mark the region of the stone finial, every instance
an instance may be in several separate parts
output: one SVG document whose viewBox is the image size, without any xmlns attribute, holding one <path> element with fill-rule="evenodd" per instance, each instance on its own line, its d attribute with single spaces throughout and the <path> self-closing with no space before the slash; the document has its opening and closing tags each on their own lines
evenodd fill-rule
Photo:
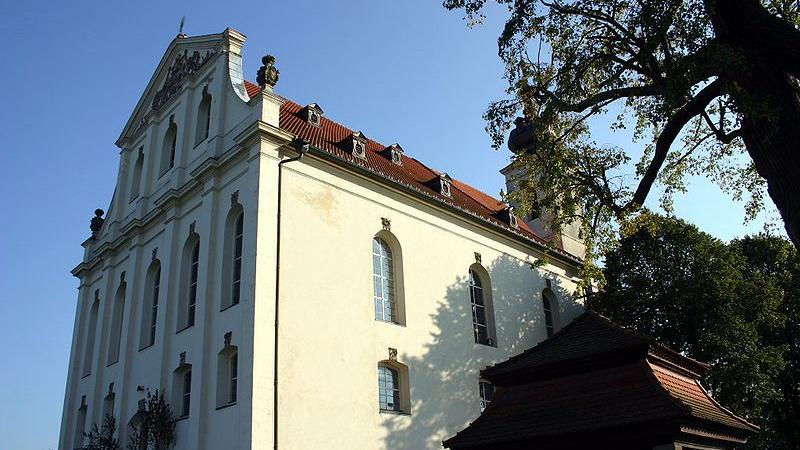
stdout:
<svg viewBox="0 0 800 450">
<path fill-rule="evenodd" d="M 96 238 L 101 229 L 105 219 L 102 217 L 105 212 L 101 209 L 97 209 L 94 211 L 95 217 L 91 218 L 90 225 L 90 229 L 92 233 L 92 238 Z"/>
<path fill-rule="evenodd" d="M 381 218 L 382 226 L 383 230 L 390 231 L 391 231 L 391 223 L 390 219 L 383 217 Z"/>
<path fill-rule="evenodd" d="M 232 332 L 228 331 L 230 332 L 225 333 L 224 336 L 224 347 L 228 347 L 231 346 Z"/>
<path fill-rule="evenodd" d="M 262 64 L 257 73 L 257 82 L 259 86 L 263 88 L 267 86 L 274 87 L 279 79 L 279 71 L 275 66 L 275 57 L 271 55 L 267 55 L 262 58 Z"/>
<path fill-rule="evenodd" d="M 389 347 L 391 348 L 388 348 L 388 352 L 389 360 L 392 361 L 397 361 L 397 349 L 393 348 Z"/>
</svg>

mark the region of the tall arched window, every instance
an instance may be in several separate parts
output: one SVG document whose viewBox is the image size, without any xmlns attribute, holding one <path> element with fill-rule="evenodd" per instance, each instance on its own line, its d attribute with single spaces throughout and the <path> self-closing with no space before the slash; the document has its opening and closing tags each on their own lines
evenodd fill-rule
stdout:
<svg viewBox="0 0 800 450">
<path fill-rule="evenodd" d="M 143 304 L 142 318 L 140 338 L 140 349 L 148 347 L 155 343 L 157 323 L 159 301 L 161 286 L 161 268 L 159 260 L 154 260 L 151 264 L 146 276 L 145 285 L 145 300 Z"/>
<path fill-rule="evenodd" d="M 144 156 L 142 146 L 139 149 L 137 158 L 135 162 L 132 174 L 130 196 L 129 200 L 131 201 L 139 197 L 140 193 L 141 185 L 141 180 L 144 162 Z"/>
<path fill-rule="evenodd" d="M 238 347 L 231 344 L 227 341 L 225 347 L 218 354 L 217 367 L 218 365 L 217 378 L 217 407 L 222 407 L 236 403 L 238 398 L 238 374 L 239 372 Z"/>
<path fill-rule="evenodd" d="M 174 166 L 176 154 L 177 132 L 177 126 L 170 117 L 170 124 L 164 136 L 162 144 L 161 174 L 165 173 Z"/>
<path fill-rule="evenodd" d="M 121 336 L 122 332 L 126 290 L 126 284 L 123 280 L 118 288 L 115 296 L 112 314 L 111 331 L 107 359 L 107 364 L 109 365 L 118 362 Z"/>
<path fill-rule="evenodd" d="M 197 300 L 199 269 L 199 258 L 200 244 L 199 237 L 196 233 L 192 233 L 186 242 L 183 252 L 181 274 L 181 291 L 179 301 L 179 309 L 177 330 L 181 330 L 195 325 L 195 316 Z"/>
<path fill-rule="evenodd" d="M 553 335 L 558 325 L 558 303 L 555 294 L 548 287 L 542 291 L 542 304 L 546 330 L 548 338 Z"/>
<path fill-rule="evenodd" d="M 180 363 L 177 368 L 173 371 L 172 400 L 172 404 L 176 407 L 179 412 L 179 417 L 186 417 L 190 415 L 191 402 L 192 380 L 192 365 L 186 362 L 186 353 L 180 354 Z"/>
<path fill-rule="evenodd" d="M 88 376 L 91 372 L 93 360 L 93 354 L 96 336 L 96 332 L 99 306 L 99 291 L 95 291 L 95 295 L 93 303 L 90 310 L 86 337 L 82 376 Z"/>
<path fill-rule="evenodd" d="M 222 309 L 238 304 L 241 298 L 241 293 L 243 262 L 244 215 L 241 205 L 236 204 L 231 210 L 226 221 L 225 239 L 223 255 L 224 259 L 223 266 L 223 278 Z"/>
<path fill-rule="evenodd" d="M 469 270 L 469 287 L 474 338 L 476 343 L 493 346 L 496 346 L 496 336 L 495 331 L 493 306 L 491 296 L 491 288 L 488 275 L 481 266 L 475 264 Z"/>
<path fill-rule="evenodd" d="M 376 237 L 373 240 L 373 267 L 375 316 L 376 320 L 380 320 L 390 322 L 397 322 L 397 317 L 395 306 L 394 279 L 394 267 L 392 257 L 392 252 L 389 246 L 383 239 Z"/>
<path fill-rule="evenodd" d="M 85 439 L 85 433 L 87 414 L 88 407 L 86 403 L 86 396 L 82 396 L 81 400 L 81 404 L 77 412 L 76 422 L 76 426 L 74 434 L 73 442 L 73 448 L 79 449 L 83 447 Z"/>
<path fill-rule="evenodd" d="M 389 412 L 410 413 L 410 392 L 408 380 L 408 367 L 394 360 L 389 361 L 383 361 L 378 364 L 378 395 L 379 411 L 384 412 Z"/>
<path fill-rule="evenodd" d="M 206 86 L 203 91 L 202 99 L 198 107 L 195 139 L 195 145 L 197 145 L 203 141 L 208 137 L 210 128 L 212 96 L 208 92 L 208 86 Z"/>
</svg>

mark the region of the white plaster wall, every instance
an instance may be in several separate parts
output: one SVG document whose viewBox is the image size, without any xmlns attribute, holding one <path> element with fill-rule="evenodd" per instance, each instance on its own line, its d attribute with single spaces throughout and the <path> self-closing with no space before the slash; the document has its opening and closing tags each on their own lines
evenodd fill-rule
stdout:
<svg viewBox="0 0 800 450">
<path fill-rule="evenodd" d="M 281 448 L 416 449 L 441 448 L 441 440 L 450 436 L 479 415 L 479 370 L 530 347 L 546 337 L 541 301 L 546 276 L 551 278 L 559 299 L 561 323 L 565 323 L 581 312 L 582 306 L 569 300 L 576 284 L 564 277 L 565 271 L 552 265 L 542 270 L 532 270 L 530 263 L 536 260 L 534 252 L 497 234 L 310 158 L 287 166 L 283 215 L 283 255 L 282 259 L 279 424 Z M 402 247 L 406 326 L 375 321 L 373 310 L 371 240 L 380 229 L 382 216 L 391 220 L 391 230 Z M 498 348 L 474 344 L 467 275 L 478 251 L 490 276 L 498 340 Z M 379 413 L 377 394 L 377 363 L 388 358 L 388 347 L 398 349 L 398 360 L 410 368 L 411 415 Z M 256 378 L 258 383 L 269 383 L 273 380 Z M 257 339 L 256 348 L 265 345 Z"/>
</svg>

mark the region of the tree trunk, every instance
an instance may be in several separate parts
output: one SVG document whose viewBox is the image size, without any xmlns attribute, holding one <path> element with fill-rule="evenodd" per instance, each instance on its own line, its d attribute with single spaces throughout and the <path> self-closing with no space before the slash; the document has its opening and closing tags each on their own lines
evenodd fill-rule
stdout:
<svg viewBox="0 0 800 450">
<path fill-rule="evenodd" d="M 729 45 L 743 55 L 745 68 L 727 75 L 741 92 L 731 92 L 742 117 L 742 136 L 748 152 L 755 164 L 756 170 L 767 182 L 769 194 L 783 218 L 787 233 L 796 248 L 800 249 L 800 85 L 796 78 L 795 66 L 800 59 L 800 32 L 784 21 L 768 13 L 757 0 L 706 0 L 706 4 L 716 35 L 722 43 Z"/>
</svg>

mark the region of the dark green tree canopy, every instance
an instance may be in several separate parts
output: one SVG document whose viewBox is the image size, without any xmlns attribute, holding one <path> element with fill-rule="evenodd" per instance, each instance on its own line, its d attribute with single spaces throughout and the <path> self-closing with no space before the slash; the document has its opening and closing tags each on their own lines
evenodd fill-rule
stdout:
<svg viewBox="0 0 800 450">
<path fill-rule="evenodd" d="M 661 203 L 669 211 L 673 194 L 686 189 L 685 180 L 688 175 L 705 174 L 736 199 L 748 197 L 746 216 L 752 218 L 764 205 L 764 192 L 768 192 L 787 224 L 787 231 L 796 244 L 800 241 L 800 117 L 800 89 L 795 78 L 800 76 L 800 42 L 798 2 L 785 0 L 495 0 L 507 6 L 510 14 L 499 40 L 499 55 L 505 63 L 509 98 L 491 104 L 485 116 L 495 145 L 499 148 L 516 115 L 522 115 L 536 142 L 516 154 L 514 163 L 529 175 L 518 180 L 521 187 L 512 198 L 525 210 L 544 208 L 555 214 L 553 228 L 581 219 L 590 241 L 602 242 L 613 236 L 611 222 L 623 223 L 640 210 L 656 183 L 665 188 Z M 632 156 L 630 150 L 599 145 L 591 139 L 587 122 L 593 117 L 611 111 L 618 114 L 614 127 L 633 126 L 636 139 L 647 143 L 643 157 L 635 164 L 635 174 L 625 173 Z M 486 0 L 444 0 L 445 8 L 463 10 L 472 23 L 479 22 Z"/>
<path fill-rule="evenodd" d="M 739 414 L 744 414 L 764 430 L 748 444 L 749 448 L 800 449 L 800 258 L 794 247 L 785 239 L 765 236 L 747 237 L 727 244 L 682 221 L 645 213 L 627 228 L 618 244 L 607 256 L 604 271 L 607 284 L 591 301 L 591 307 L 617 322 L 656 337 L 659 341 L 693 358 L 710 363 L 714 366 L 704 382 L 716 398 Z"/>
</svg>

